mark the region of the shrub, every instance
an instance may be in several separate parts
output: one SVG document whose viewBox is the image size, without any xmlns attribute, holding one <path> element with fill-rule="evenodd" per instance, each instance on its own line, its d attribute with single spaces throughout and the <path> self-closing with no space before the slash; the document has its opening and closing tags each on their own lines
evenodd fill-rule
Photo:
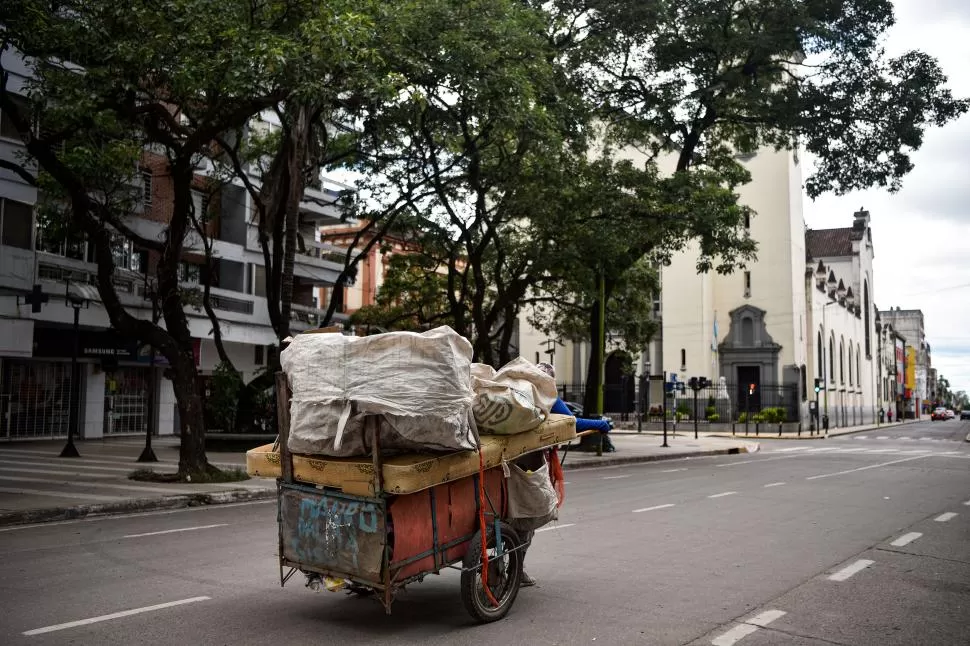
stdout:
<svg viewBox="0 0 970 646">
<path fill-rule="evenodd" d="M 710 405 L 705 408 L 705 416 L 708 420 L 712 416 L 717 414 L 717 410 L 715 406 L 711 405 Z"/>
<path fill-rule="evenodd" d="M 744 423 L 746 422 L 748 418 L 748 414 L 745 412 L 741 412 L 738 417 L 738 422 L 740 423 Z"/>
<path fill-rule="evenodd" d="M 787 415 L 787 410 L 783 407 L 770 407 L 762 410 L 760 414 L 764 421 L 768 423 L 782 423 L 786 421 Z"/>
<path fill-rule="evenodd" d="M 716 413 L 713 413 L 707 416 L 707 420 L 712 423 L 716 423 L 720 420 L 720 416 Z"/>
<path fill-rule="evenodd" d="M 765 422 L 764 416 L 763 415 L 759 413 L 760 414 L 755 414 L 751 417 L 751 421 L 754 423 L 761 423 Z"/>
<path fill-rule="evenodd" d="M 685 402 L 681 402 L 676 409 L 677 413 L 686 417 L 691 414 L 691 406 Z"/>
</svg>

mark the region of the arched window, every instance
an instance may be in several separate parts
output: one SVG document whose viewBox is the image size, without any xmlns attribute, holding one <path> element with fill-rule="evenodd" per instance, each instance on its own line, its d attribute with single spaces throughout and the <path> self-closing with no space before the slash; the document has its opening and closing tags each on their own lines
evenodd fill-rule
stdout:
<svg viewBox="0 0 970 646">
<path fill-rule="evenodd" d="M 830 336 L 829 347 L 829 374 L 828 381 L 834 384 L 835 380 L 835 373 L 834 368 L 835 364 L 834 359 L 834 334 Z"/>
<path fill-rule="evenodd" d="M 820 379 L 824 377 L 824 351 L 822 335 L 820 330 L 817 335 L 817 375 Z"/>
<path fill-rule="evenodd" d="M 865 280 L 864 285 L 863 303 L 864 307 L 865 340 L 866 357 L 871 359 L 871 344 L 870 333 L 871 321 L 869 289 L 867 280 Z"/>
<path fill-rule="evenodd" d="M 854 384 L 853 377 L 853 345 L 850 339 L 848 347 L 848 382 L 851 387 Z"/>
<path fill-rule="evenodd" d="M 861 386 L 861 356 L 859 347 L 857 345 L 856 350 L 856 374 L 857 384 Z"/>
<path fill-rule="evenodd" d="M 844 368 L 845 360 L 845 352 L 844 337 L 840 338 L 839 351 L 839 383 L 845 384 L 845 372 Z"/>
</svg>

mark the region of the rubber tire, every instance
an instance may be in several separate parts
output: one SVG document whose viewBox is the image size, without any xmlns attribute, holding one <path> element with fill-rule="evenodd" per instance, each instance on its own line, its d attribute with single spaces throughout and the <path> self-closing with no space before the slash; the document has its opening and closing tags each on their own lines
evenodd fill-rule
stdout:
<svg viewBox="0 0 970 646">
<path fill-rule="evenodd" d="M 492 607 L 488 601 L 480 596 L 480 579 L 478 575 L 481 565 L 481 532 L 477 531 L 473 537 L 462 564 L 464 570 L 461 575 L 461 595 L 463 604 L 470 615 L 479 623 L 490 623 L 504 618 L 511 608 L 518 593 L 522 576 L 524 553 L 521 549 L 511 552 L 506 557 L 512 561 L 512 580 L 503 597 L 496 599 L 500 605 L 496 608 Z M 522 546 L 522 541 L 517 533 L 505 522 L 500 522 L 503 546 L 507 551 Z M 494 524 L 488 524 L 486 536 L 489 550 L 494 547 Z"/>
</svg>

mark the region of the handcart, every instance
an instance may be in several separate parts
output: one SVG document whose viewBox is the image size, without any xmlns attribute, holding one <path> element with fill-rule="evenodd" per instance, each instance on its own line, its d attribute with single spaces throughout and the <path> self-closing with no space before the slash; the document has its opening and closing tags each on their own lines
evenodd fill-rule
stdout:
<svg viewBox="0 0 970 646">
<path fill-rule="evenodd" d="M 507 518 L 508 486 L 502 466 L 485 469 L 479 452 L 479 473 L 403 495 L 387 494 L 382 483 L 382 464 L 378 419 L 369 420 L 366 428 L 371 438 L 371 464 L 373 477 L 366 494 L 295 481 L 292 454 L 288 449 L 290 392 L 285 375 L 277 374 L 280 472 L 278 487 L 279 554 L 281 586 L 299 572 L 306 575 L 308 588 L 344 589 L 351 593 L 376 597 L 389 615 L 395 595 L 407 585 L 448 568 L 461 571 L 460 591 L 464 606 L 474 619 L 485 624 L 505 617 L 515 601 L 521 581 L 524 554 L 528 544 Z"/>
</svg>

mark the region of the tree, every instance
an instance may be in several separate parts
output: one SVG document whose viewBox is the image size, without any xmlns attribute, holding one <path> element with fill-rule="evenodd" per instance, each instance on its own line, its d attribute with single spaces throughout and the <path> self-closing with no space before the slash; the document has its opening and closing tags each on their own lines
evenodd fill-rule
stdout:
<svg viewBox="0 0 970 646">
<path fill-rule="evenodd" d="M 585 77 L 609 130 L 608 139 L 620 148 L 643 151 L 647 160 L 670 163 L 676 176 L 706 170 L 713 185 L 732 188 L 738 169 L 735 153 L 755 153 L 762 147 L 808 151 L 818 162 L 805 187 L 812 198 L 830 190 L 839 193 L 877 185 L 896 191 L 912 165 L 908 154 L 920 147 L 926 127 L 943 125 L 967 111 L 967 100 L 954 99 L 935 60 L 919 51 L 888 59 L 879 42 L 894 19 L 890 0 L 821 1 L 817 2 L 758 0 L 739 4 L 698 0 L 675 3 L 654 1 L 586 2 L 559 0 L 551 4 L 558 17 L 549 38 Z M 611 268 L 620 273 L 656 251 L 657 236 L 632 240 L 626 253 L 617 255 Z M 711 270 L 713 257 L 701 255 L 698 270 Z M 596 326 L 591 321 L 590 338 L 594 348 L 598 347 Z"/>
<path fill-rule="evenodd" d="M 584 155 L 587 147 L 580 125 L 588 110 L 564 80 L 545 35 L 545 14 L 516 1 L 426 2 L 405 30 L 409 55 L 400 60 L 396 70 L 404 80 L 400 99 L 380 114 L 383 155 L 377 156 L 383 166 L 371 175 L 384 183 L 381 193 L 403 197 L 414 226 L 408 228 L 409 239 L 418 248 L 435 251 L 437 261 L 428 265 L 425 273 L 438 273 L 438 266 L 445 267 L 447 315 L 457 332 L 471 338 L 477 360 L 495 364 L 509 360 L 509 348 L 519 307 L 533 280 L 543 276 L 541 261 L 550 241 L 527 237 L 528 221 L 547 216 L 556 206 L 547 200 L 551 186 L 564 186 L 564 172 L 574 167 L 572 160 Z"/>
<path fill-rule="evenodd" d="M 45 203 L 72 229 L 82 231 L 94 246 L 98 269 L 98 290 L 113 327 L 122 334 L 150 343 L 167 359 L 182 422 L 179 477 L 186 477 L 212 470 L 205 457 L 203 414 L 179 268 L 184 252 L 198 243 L 192 233 L 199 221 L 192 199 L 200 163 L 213 155 L 213 143 L 223 134 L 240 130 L 252 117 L 292 96 L 294 80 L 309 78 L 308 72 L 339 43 L 345 46 L 347 33 L 323 27 L 331 22 L 356 25 L 351 7 L 319 8 L 315 2 L 293 0 L 263 4 L 190 2 L 76 3 L 53 5 L 27 0 L 5 4 L 0 17 L 4 47 L 14 46 L 35 64 L 30 86 L 32 114 L 26 114 L 8 94 L 5 74 L 0 106 L 22 134 L 29 157 L 19 167 L 29 177 L 29 165 L 38 164 Z M 113 283 L 116 266 L 112 252 L 121 238 L 149 252 L 157 284 L 154 294 L 165 326 L 139 318 L 126 308 Z M 173 200 L 162 215 L 158 235 L 145 234 L 132 220 L 136 202 L 132 185 L 138 183 L 138 166 L 146 156 L 160 164 L 171 181 Z M 39 132 L 32 125 L 32 119 L 41 123 Z"/>
</svg>

